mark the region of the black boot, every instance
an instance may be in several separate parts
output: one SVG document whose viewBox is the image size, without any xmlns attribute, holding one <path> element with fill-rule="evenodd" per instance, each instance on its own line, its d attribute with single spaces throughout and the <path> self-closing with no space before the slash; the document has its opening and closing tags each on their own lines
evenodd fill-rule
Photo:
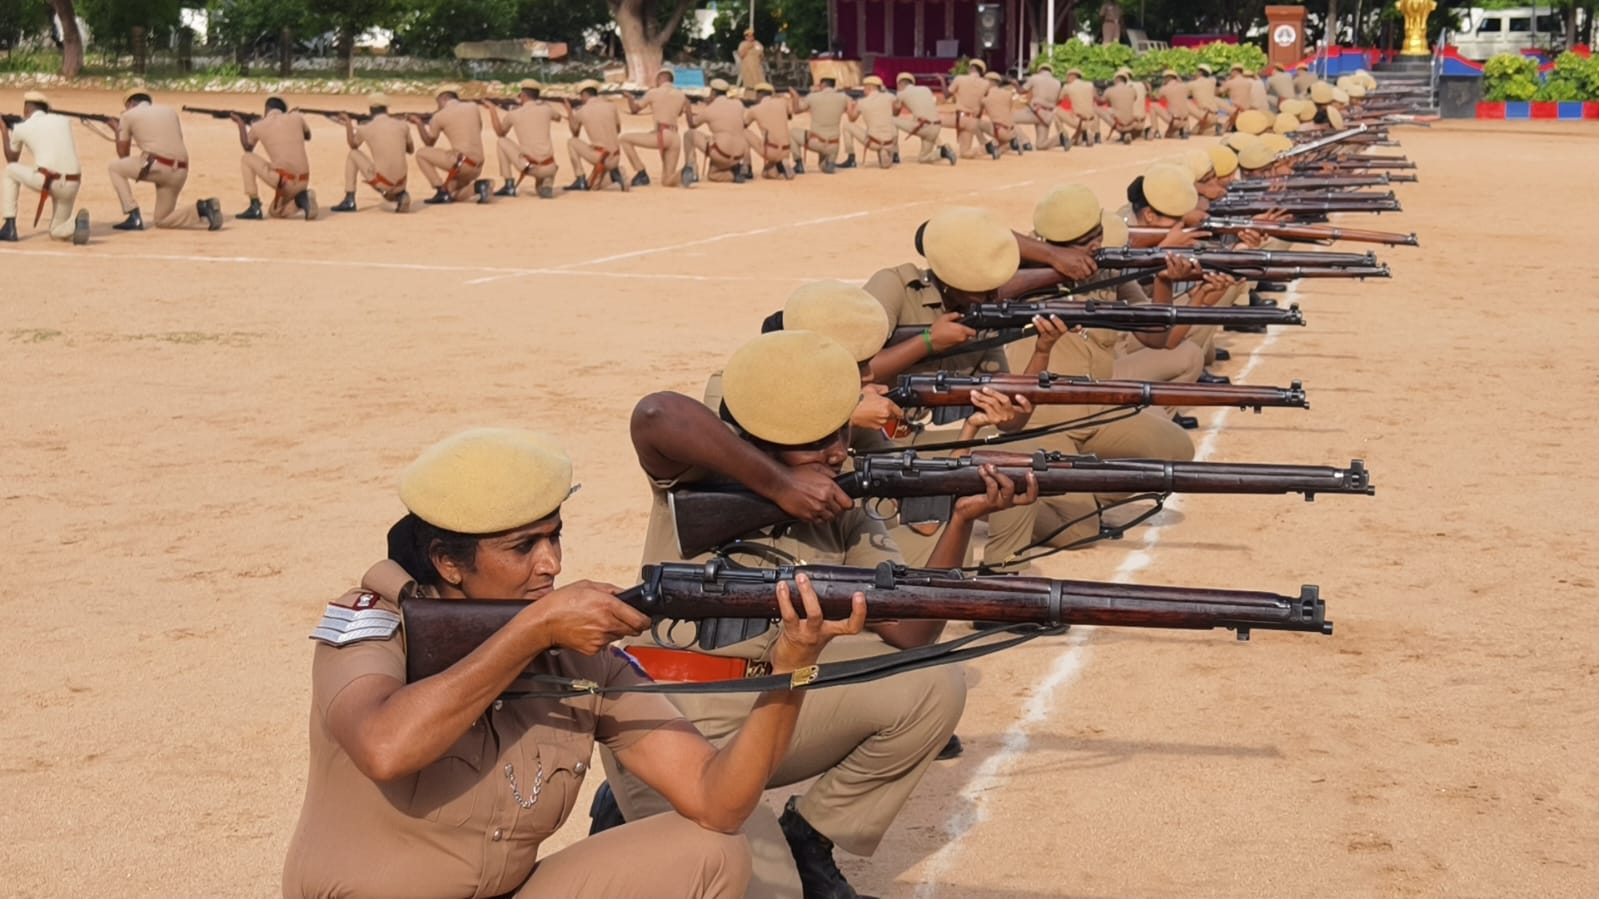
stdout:
<svg viewBox="0 0 1599 899">
<path fill-rule="evenodd" d="M 1019 155 L 1021 155 L 1022 151 L 1020 142 L 1018 138 L 1014 137 L 1010 140 L 1009 146 L 1012 150 Z"/>
<path fill-rule="evenodd" d="M 794 175 L 801 175 L 805 173 L 803 159 L 795 159 L 792 167 Z"/>
<path fill-rule="evenodd" d="M 796 810 L 796 797 L 790 797 L 778 822 L 794 858 L 802 885 L 804 899 L 865 899 L 850 886 L 833 859 L 833 842 L 814 829 Z"/>
<path fill-rule="evenodd" d="M 837 170 L 837 165 L 832 159 L 823 159 L 820 164 L 822 173 L 830 175 L 835 174 Z"/>
<path fill-rule="evenodd" d="M 628 184 L 626 179 L 620 168 L 610 170 L 610 179 L 625 193 L 628 189 Z"/>
<path fill-rule="evenodd" d="M 490 203 L 492 194 L 491 190 L 492 184 L 489 179 L 479 179 L 474 182 L 474 190 L 478 198 L 477 201 L 480 204 L 486 204 Z"/>
<path fill-rule="evenodd" d="M 946 159 L 952 167 L 957 163 L 957 155 L 951 146 L 943 145 L 939 147 L 939 153 L 942 158 Z"/>
<path fill-rule="evenodd" d="M 453 203 L 453 198 L 449 191 L 443 187 L 439 187 L 436 191 L 435 195 L 424 201 L 428 205 L 438 205 Z"/>
<path fill-rule="evenodd" d="M 946 744 L 940 751 L 935 758 L 935 760 L 948 760 L 957 758 L 963 754 L 963 747 L 958 735 L 952 734 Z"/>
<path fill-rule="evenodd" d="M 1199 425 L 1198 419 L 1194 416 L 1182 415 L 1174 415 L 1172 419 L 1174 423 L 1184 430 L 1196 430 Z"/>
<path fill-rule="evenodd" d="M 732 180 L 734 184 L 742 184 L 749 180 L 750 176 L 746 174 L 746 169 L 741 166 L 733 169 Z"/>
<path fill-rule="evenodd" d="M 125 231 L 138 231 L 143 230 L 142 218 L 139 209 L 136 208 L 128 213 L 124 221 L 112 226 L 114 230 Z"/>
<path fill-rule="evenodd" d="M 1262 292 L 1283 292 L 1287 290 L 1289 285 L 1287 283 L 1279 281 L 1258 281 L 1256 285 L 1255 289 Z"/>
<path fill-rule="evenodd" d="M 338 212 L 353 212 L 357 211 L 356 198 L 355 192 L 345 192 L 344 198 L 340 203 L 331 208 L 331 211 Z"/>
<path fill-rule="evenodd" d="M 685 187 L 691 186 L 699 180 L 697 173 L 693 167 L 686 165 L 682 172 L 682 185 Z"/>
<path fill-rule="evenodd" d="M 73 245 L 81 246 L 88 244 L 90 237 L 90 222 L 88 210 L 80 210 L 76 215 L 72 240 Z"/>
<path fill-rule="evenodd" d="M 1210 385 L 1231 384 L 1230 377 L 1213 374 L 1207 370 L 1203 370 L 1197 379 L 1197 383 L 1201 384 Z"/>
<path fill-rule="evenodd" d="M 586 176 L 579 174 L 571 184 L 567 186 L 564 190 L 569 191 L 588 191 L 589 185 Z"/>
<path fill-rule="evenodd" d="M 554 198 L 555 194 L 553 185 L 549 184 L 544 184 L 537 187 L 537 195 L 542 199 L 550 199 Z"/>
<path fill-rule="evenodd" d="M 1069 151 L 1071 148 L 1071 141 L 1069 136 L 1065 133 L 1061 133 L 1058 138 L 1060 147 L 1064 151 Z"/>
<path fill-rule="evenodd" d="M 295 196 L 294 204 L 304 213 L 305 221 L 312 221 L 318 217 L 319 211 L 314 190 L 308 189 Z"/>
<path fill-rule="evenodd" d="M 998 143 L 990 143 L 986 149 L 992 159 L 997 160 L 1001 158 L 1002 152 Z"/>
<path fill-rule="evenodd" d="M 215 198 L 207 198 L 197 202 L 197 211 L 202 218 L 206 220 L 209 231 L 217 231 L 222 229 L 224 219 L 219 200 Z M 139 213 L 135 209 L 130 218 L 138 218 Z"/>
<path fill-rule="evenodd" d="M 517 187 L 516 182 L 512 179 L 506 178 L 504 184 L 499 190 L 495 191 L 495 196 L 506 197 L 513 197 L 517 196 Z"/>
<path fill-rule="evenodd" d="M 1214 350 L 1214 359 L 1218 362 L 1223 362 L 1230 361 L 1232 357 L 1229 350 L 1222 348 L 1218 348 Z"/>
<path fill-rule="evenodd" d="M 901 159 L 899 151 L 896 149 L 893 153 L 892 162 L 895 166 L 901 163 Z"/>
<path fill-rule="evenodd" d="M 1257 291 L 1250 291 L 1249 296 L 1249 305 L 1253 307 L 1274 307 L 1278 306 L 1278 302 L 1274 299 L 1261 296 Z"/>
<path fill-rule="evenodd" d="M 243 212 L 236 214 L 235 218 L 241 220 L 260 220 L 264 219 L 264 213 L 259 198 L 251 198 L 248 208 Z"/>
<path fill-rule="evenodd" d="M 649 186 L 651 182 L 649 177 L 645 171 L 641 170 L 631 179 L 631 187 L 644 187 Z"/>
<path fill-rule="evenodd" d="M 410 210 L 411 200 L 409 193 L 406 191 L 402 191 L 395 197 L 396 206 L 395 213 L 405 213 Z"/>
<path fill-rule="evenodd" d="M 4 225 L 0 227 L 0 242 L 17 242 L 19 239 L 14 217 L 4 219 Z"/>
<path fill-rule="evenodd" d="M 602 782 L 592 800 L 589 812 L 591 819 L 590 836 L 594 835 L 609 829 L 623 825 L 626 821 L 608 783 Z"/>
<path fill-rule="evenodd" d="M 857 167 L 855 154 L 849 154 L 844 162 L 837 165 L 837 168 L 842 169 L 852 169 Z"/>
</svg>

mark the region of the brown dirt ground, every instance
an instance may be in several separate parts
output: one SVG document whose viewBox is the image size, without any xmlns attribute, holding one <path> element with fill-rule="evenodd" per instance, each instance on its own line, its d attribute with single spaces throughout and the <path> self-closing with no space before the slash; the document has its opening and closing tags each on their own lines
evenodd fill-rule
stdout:
<svg viewBox="0 0 1599 899">
<path fill-rule="evenodd" d="M 35 236 L 4 251 L 0 368 L 1 515 L 10 560 L 0 652 L 9 660 L 0 698 L 0 893 L 12 896 L 271 896 L 302 795 L 310 625 L 382 550 L 397 470 L 423 445 L 469 424 L 523 424 L 561 434 L 586 485 L 568 510 L 567 573 L 626 582 L 639 554 L 647 505 L 623 424 L 634 400 L 655 388 L 693 389 L 796 283 L 821 276 L 854 279 L 913 257 L 911 230 L 940 204 L 981 204 L 1021 228 L 1046 186 L 1081 179 L 1112 204 L 1142 162 L 1171 153 L 1170 146 L 1106 147 L 937 167 L 805 176 L 800 182 L 568 197 L 300 222 L 231 223 L 225 231 L 112 235 L 116 201 L 102 175 L 111 147 L 80 132 L 96 244 L 81 251 Z M 1595 125 L 1523 127 L 1469 123 L 1403 133 L 1424 181 L 1399 189 L 1409 211 L 1371 225 L 1420 232 L 1425 247 L 1388 251 L 1391 283 L 1312 283 L 1299 295 L 1312 325 L 1270 341 L 1235 337 L 1229 370 L 1266 385 L 1304 379 L 1314 410 L 1228 416 L 1212 437 L 1212 459 L 1371 465 L 1380 493 L 1373 499 L 1189 498 L 1154 531 L 1044 564 L 1050 575 L 1279 590 L 1320 583 L 1339 631 L 1331 638 L 1263 633 L 1244 645 L 1221 633 L 1083 631 L 972 665 L 963 759 L 937 765 L 876 858 L 845 863 L 859 886 L 893 896 L 1590 896 L 1598 893 L 1599 792 L 1590 757 L 1599 723 L 1599 626 L 1576 613 L 1599 599 L 1592 562 L 1594 485 L 1598 319 L 1588 286 L 1599 278 L 1587 222 L 1593 216 Z M 186 121 L 196 168 L 187 197 L 221 196 L 230 215 L 242 206 L 230 125 Z M 336 202 L 344 152 L 335 127 L 317 123 L 313 161 L 324 204 Z M 113 112 L 110 94 L 62 94 L 59 106 Z M 254 108 L 260 98 L 204 96 L 209 104 Z M 588 822 L 579 812 L 558 842 L 576 839 Z"/>
</svg>

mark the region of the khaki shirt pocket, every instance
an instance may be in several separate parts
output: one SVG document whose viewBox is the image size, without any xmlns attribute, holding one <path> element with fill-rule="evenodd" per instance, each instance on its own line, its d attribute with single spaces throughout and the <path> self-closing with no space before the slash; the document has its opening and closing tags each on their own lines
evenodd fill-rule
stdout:
<svg viewBox="0 0 1599 899">
<path fill-rule="evenodd" d="M 484 738 L 481 728 L 473 727 L 441 757 L 417 773 L 409 811 L 412 816 L 450 826 L 460 826 L 471 820 L 477 811 L 478 799 L 484 786 L 483 759 Z"/>
<path fill-rule="evenodd" d="M 582 783 L 589 769 L 593 746 L 591 738 L 539 742 L 530 747 L 537 755 L 527 767 L 529 776 L 524 777 L 519 769 L 517 778 L 523 804 L 529 802 L 537 789 L 537 804 L 523 812 L 527 817 L 518 830 L 540 841 L 554 833 L 567 819 L 575 806 Z"/>
</svg>

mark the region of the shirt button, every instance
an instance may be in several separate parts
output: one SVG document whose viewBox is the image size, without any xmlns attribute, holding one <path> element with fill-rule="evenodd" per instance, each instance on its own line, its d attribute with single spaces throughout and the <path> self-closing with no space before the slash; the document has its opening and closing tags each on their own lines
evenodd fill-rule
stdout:
<svg viewBox="0 0 1599 899">
<path fill-rule="evenodd" d="M 497 827 L 492 833 L 491 837 L 492 841 L 498 842 L 503 839 L 503 830 Z"/>
<path fill-rule="evenodd" d="M 497 711 L 503 709 L 503 700 L 497 699 L 492 704 L 493 710 Z"/>
<path fill-rule="evenodd" d="M 579 761 L 574 765 L 573 769 L 576 774 L 580 776 L 584 774 L 588 768 L 587 762 Z"/>
</svg>

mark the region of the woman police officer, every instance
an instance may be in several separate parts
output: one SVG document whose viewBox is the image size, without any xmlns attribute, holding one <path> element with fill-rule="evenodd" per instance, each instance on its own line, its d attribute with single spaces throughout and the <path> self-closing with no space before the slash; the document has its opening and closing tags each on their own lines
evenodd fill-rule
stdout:
<svg viewBox="0 0 1599 899">
<path fill-rule="evenodd" d="M 389 558 L 368 571 L 359 587 L 331 605 L 315 632 L 309 772 L 305 801 L 283 871 L 284 896 L 463 899 L 467 897 L 742 896 L 750 873 L 749 846 L 738 832 L 788 748 L 803 692 L 764 693 L 734 739 L 715 749 L 662 695 L 627 693 L 561 699 L 499 698 L 526 669 L 624 687 L 648 680 L 611 641 L 643 632 L 648 618 L 615 598 L 615 586 L 585 581 L 555 587 L 561 568 L 561 505 L 572 490 L 571 462 L 550 438 L 528 431 L 484 429 L 461 433 L 426 450 L 402 475 L 399 495 L 410 512 L 389 531 Z M 408 684 L 400 608 L 410 598 L 531 600 L 508 624 L 448 670 Z M 537 849 L 570 814 L 596 738 L 670 802 L 673 810 L 591 837 L 541 860 Z M 776 587 L 784 627 L 772 657 L 774 673 L 809 667 L 832 637 L 862 631 L 865 599 L 857 594 L 851 620 L 824 622 L 807 579 L 796 584 L 805 618 L 797 616 L 788 586 Z"/>
</svg>

